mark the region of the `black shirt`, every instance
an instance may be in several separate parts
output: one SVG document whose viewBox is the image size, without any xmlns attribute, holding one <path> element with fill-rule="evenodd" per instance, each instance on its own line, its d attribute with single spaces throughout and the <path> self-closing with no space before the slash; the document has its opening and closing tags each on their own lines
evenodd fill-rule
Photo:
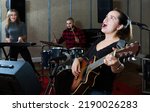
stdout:
<svg viewBox="0 0 150 112">
<path fill-rule="evenodd" d="M 93 88 L 97 90 L 104 91 L 111 91 L 112 89 L 113 81 L 115 77 L 115 74 L 111 71 L 111 67 L 108 66 L 104 64 L 100 65 L 102 66 L 95 68 L 97 69 L 92 70 L 95 71 L 97 73 L 101 73 L 97 76 L 99 77 L 96 77 L 95 83 Z M 108 46 L 98 51 L 96 50 L 96 46 L 99 42 L 103 40 L 103 38 L 98 38 L 97 40 L 85 54 L 83 58 L 87 60 L 86 61 L 90 62 L 91 61 L 92 61 L 94 56 L 96 57 L 96 61 L 97 60 L 102 58 L 113 51 L 112 48 L 112 47 L 116 48 L 118 42 L 115 42 Z"/>
</svg>

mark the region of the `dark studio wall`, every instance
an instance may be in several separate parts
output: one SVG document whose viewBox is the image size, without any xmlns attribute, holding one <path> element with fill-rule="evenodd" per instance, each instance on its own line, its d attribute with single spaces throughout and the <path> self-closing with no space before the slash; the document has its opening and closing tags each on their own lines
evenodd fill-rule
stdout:
<svg viewBox="0 0 150 112">
<path fill-rule="evenodd" d="M 97 0 L 97 5 L 98 9 L 97 7 L 98 11 L 98 22 L 101 23 L 102 23 L 103 20 L 108 12 L 113 9 L 113 0 Z"/>
</svg>

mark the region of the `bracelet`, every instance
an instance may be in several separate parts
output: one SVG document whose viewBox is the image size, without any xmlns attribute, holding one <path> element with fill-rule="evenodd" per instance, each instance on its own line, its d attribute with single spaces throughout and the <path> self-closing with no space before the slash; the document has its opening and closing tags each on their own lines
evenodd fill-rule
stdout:
<svg viewBox="0 0 150 112">
<path fill-rule="evenodd" d="M 119 64 L 116 68 L 118 71 L 123 65 L 123 64 Z"/>
</svg>

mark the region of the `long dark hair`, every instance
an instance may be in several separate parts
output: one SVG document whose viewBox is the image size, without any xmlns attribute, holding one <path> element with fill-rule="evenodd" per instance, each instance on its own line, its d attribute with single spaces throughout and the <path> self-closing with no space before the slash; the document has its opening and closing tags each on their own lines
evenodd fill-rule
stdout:
<svg viewBox="0 0 150 112">
<path fill-rule="evenodd" d="M 120 37 L 120 38 L 125 40 L 129 40 L 133 37 L 132 30 L 132 26 L 131 21 L 127 15 L 118 9 L 114 9 L 113 11 L 115 11 L 119 12 L 120 16 L 118 17 L 119 21 L 119 24 L 123 24 L 124 27 L 115 34 Z"/>
</svg>

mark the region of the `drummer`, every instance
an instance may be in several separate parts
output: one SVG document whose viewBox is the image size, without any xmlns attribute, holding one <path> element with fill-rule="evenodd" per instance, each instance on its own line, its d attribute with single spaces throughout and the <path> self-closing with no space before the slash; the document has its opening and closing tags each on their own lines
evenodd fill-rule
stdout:
<svg viewBox="0 0 150 112">
<path fill-rule="evenodd" d="M 59 39 L 55 39 L 55 43 L 60 44 L 62 44 L 64 41 L 66 45 L 66 48 L 71 49 L 69 48 L 78 47 L 85 48 L 86 41 L 84 33 L 81 29 L 76 27 L 75 24 L 74 19 L 71 17 L 69 17 L 66 21 L 66 28 L 63 32 L 61 37 Z"/>
</svg>

